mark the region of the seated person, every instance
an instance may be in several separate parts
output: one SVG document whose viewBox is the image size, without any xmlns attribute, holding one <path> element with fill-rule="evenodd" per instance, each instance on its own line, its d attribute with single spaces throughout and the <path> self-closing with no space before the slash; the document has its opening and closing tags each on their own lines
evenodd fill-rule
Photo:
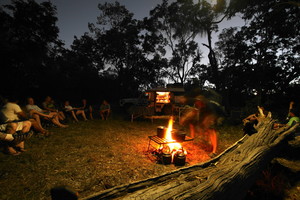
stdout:
<svg viewBox="0 0 300 200">
<path fill-rule="evenodd" d="M 111 108 L 109 103 L 105 100 L 103 100 L 102 104 L 100 106 L 100 115 L 102 119 L 103 120 L 107 120 L 107 119 L 109 116 L 111 112 Z"/>
<path fill-rule="evenodd" d="M 292 108 L 289 112 L 289 117 L 290 117 L 288 122 L 285 124 L 277 124 L 279 123 L 274 124 L 273 128 L 275 129 L 280 128 L 286 126 L 293 126 L 300 123 L 300 117 L 297 116 L 299 116 L 299 112 L 297 111 L 300 109 L 296 109 Z M 300 130 L 299 126 L 298 126 L 295 133 L 295 136 L 300 136 Z"/>
<path fill-rule="evenodd" d="M 30 117 L 34 118 L 42 127 L 40 117 L 41 119 L 41 117 L 45 119 L 49 120 L 54 124 L 59 127 L 65 128 L 69 126 L 67 125 L 65 125 L 60 122 L 58 117 L 58 113 L 56 112 L 50 112 L 42 109 L 36 105 L 34 103 L 34 99 L 31 97 L 30 96 L 27 100 L 27 103 L 26 108 L 28 112 Z"/>
<path fill-rule="evenodd" d="M 31 122 L 27 120 L 26 121 L 14 122 L 9 122 L 8 120 L 2 112 L 0 112 L 0 117 L 2 121 L 0 125 L 0 140 L 3 141 L 4 151 L 4 153 L 6 153 L 10 155 L 18 155 L 22 152 L 26 151 L 25 149 L 25 145 L 24 140 L 25 140 L 31 137 L 32 133 L 30 130 L 31 126 Z M 2 122 L 5 121 L 5 123 Z"/>
<path fill-rule="evenodd" d="M 79 108 L 73 107 L 71 106 L 69 101 L 65 101 L 64 104 L 64 108 L 67 113 L 70 113 L 74 120 L 77 122 L 79 121 L 77 117 L 79 115 L 81 115 L 85 121 L 87 120 L 84 110 L 83 110 Z"/>
<path fill-rule="evenodd" d="M 279 128 L 285 126 L 293 126 L 297 123 L 300 123 L 300 119 L 297 115 L 297 111 L 295 109 L 291 109 L 289 112 L 289 117 L 290 115 L 289 121 L 285 124 L 274 124 L 274 128 Z"/>
<path fill-rule="evenodd" d="M 5 122 L 14 122 L 30 120 L 32 127 L 35 131 L 44 135 L 48 135 L 51 133 L 45 129 L 34 119 L 28 119 L 26 113 L 24 112 L 23 111 L 17 103 L 19 101 L 13 97 L 10 97 L 3 107 L 2 106 L 1 111 L 5 117 L 5 121 L 3 118 L 2 121 Z"/>
<path fill-rule="evenodd" d="M 44 110 L 46 110 L 50 112 L 57 112 L 58 114 L 59 120 L 65 120 L 66 117 L 65 116 L 63 112 L 64 111 L 59 110 L 55 104 L 53 99 L 49 96 L 47 96 L 42 104 Z"/>
<path fill-rule="evenodd" d="M 244 135 L 248 134 L 249 135 L 253 135 L 251 134 L 257 133 L 257 131 L 254 127 L 258 122 L 257 117 L 258 119 L 258 113 L 254 113 L 256 114 L 252 114 L 242 120 L 243 122 L 244 127 L 243 128 Z"/>
<path fill-rule="evenodd" d="M 82 107 L 79 108 L 82 110 L 84 110 L 85 113 L 88 113 L 89 118 L 92 120 L 93 120 L 93 109 L 91 104 L 88 104 L 86 99 L 82 99 Z"/>
<path fill-rule="evenodd" d="M 249 135 L 253 135 L 251 134 L 257 133 L 257 131 L 254 126 L 256 126 L 258 123 L 258 118 L 260 115 L 260 113 L 258 112 L 254 114 L 252 114 L 242 120 L 243 122 L 244 128 L 243 126 L 244 135 L 248 134 Z M 264 115 L 267 115 L 268 111 L 265 110 L 264 107 L 260 107 Z"/>
<path fill-rule="evenodd" d="M 3 130 L 2 126 L 0 124 L 0 131 L 1 129 L 0 136 L 0 141 L 6 141 L 10 142 L 14 140 L 14 138 L 12 134 L 4 133 Z M 6 129 L 5 127 L 4 130 Z"/>
</svg>

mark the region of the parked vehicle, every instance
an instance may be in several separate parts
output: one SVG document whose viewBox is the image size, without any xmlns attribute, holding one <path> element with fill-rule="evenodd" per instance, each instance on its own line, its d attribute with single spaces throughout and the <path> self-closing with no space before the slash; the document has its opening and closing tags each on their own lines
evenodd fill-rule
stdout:
<svg viewBox="0 0 300 200">
<path fill-rule="evenodd" d="M 184 88 L 182 87 L 174 87 L 173 85 L 169 85 L 165 88 L 161 87 L 149 89 L 150 90 L 145 91 L 144 95 L 143 95 L 138 98 L 133 98 L 121 99 L 120 102 L 120 106 L 125 108 L 126 109 L 127 109 L 132 106 L 138 106 L 153 107 L 155 113 L 158 114 L 166 114 L 164 115 L 172 114 L 175 106 L 179 104 L 180 104 L 180 98 L 182 98 L 184 94 Z"/>
<path fill-rule="evenodd" d="M 120 107 L 127 109 L 128 108 L 132 106 L 148 106 L 149 102 L 147 97 L 144 95 L 139 96 L 141 97 L 135 98 L 125 98 L 120 100 L 119 103 Z"/>
</svg>

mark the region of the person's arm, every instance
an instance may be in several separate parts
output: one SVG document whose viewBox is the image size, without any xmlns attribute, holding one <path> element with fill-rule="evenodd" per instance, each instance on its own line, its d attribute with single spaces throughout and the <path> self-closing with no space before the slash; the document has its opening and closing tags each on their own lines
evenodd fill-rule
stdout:
<svg viewBox="0 0 300 200">
<path fill-rule="evenodd" d="M 76 107 L 72 107 L 72 110 L 80 110 L 82 108 Z"/>
<path fill-rule="evenodd" d="M 86 104 L 84 104 L 80 107 L 76 108 L 76 109 L 80 110 L 84 110 L 86 106 Z"/>
<path fill-rule="evenodd" d="M 291 119 L 290 118 L 290 112 L 293 108 L 294 104 L 294 101 L 291 101 L 289 105 L 288 115 L 287 113 L 286 121 L 287 120 Z"/>
<path fill-rule="evenodd" d="M 257 118 L 256 114 L 251 114 L 253 115 L 250 115 L 242 120 L 244 125 L 249 122 L 257 119 Z"/>
<path fill-rule="evenodd" d="M 20 111 L 22 112 L 17 113 L 18 117 L 21 119 L 28 119 L 27 115 L 24 111 Z"/>
<path fill-rule="evenodd" d="M 42 103 L 43 109 L 44 110 L 47 112 L 58 112 L 56 111 L 58 110 L 47 107 L 47 104 L 44 102 Z"/>
<path fill-rule="evenodd" d="M 300 119 L 297 117 L 293 117 L 288 121 L 287 125 L 290 126 L 296 125 L 295 124 L 300 122 Z"/>
<path fill-rule="evenodd" d="M 40 112 L 41 113 L 49 113 L 49 111 L 45 109 L 40 108 L 38 105 L 34 105 L 36 111 Z"/>
<path fill-rule="evenodd" d="M 64 107 L 65 111 L 69 112 L 74 110 L 75 109 L 71 106 L 66 106 Z"/>
<path fill-rule="evenodd" d="M 18 117 L 18 118 L 27 120 L 28 118 L 26 112 L 23 111 L 20 106 L 16 104 L 14 110 L 14 111 Z M 27 105 L 26 108 L 27 110 Z"/>
</svg>

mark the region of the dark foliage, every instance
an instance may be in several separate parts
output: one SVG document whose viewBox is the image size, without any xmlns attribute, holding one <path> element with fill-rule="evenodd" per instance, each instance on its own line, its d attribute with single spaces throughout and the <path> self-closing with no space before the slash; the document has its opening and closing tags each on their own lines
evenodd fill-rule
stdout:
<svg viewBox="0 0 300 200">
<path fill-rule="evenodd" d="M 89 24 L 89 31 L 79 38 L 75 37 L 70 49 L 66 49 L 58 38 L 59 29 L 57 25 L 56 8 L 51 2 L 46 1 L 39 4 L 33 0 L 13 0 L 10 5 L 1 6 L 0 13 L 0 24 L 1 88 L 0 95 L 5 96 L 17 95 L 21 97 L 34 96 L 42 98 L 47 95 L 69 98 L 110 99 L 116 101 L 123 97 L 137 97 L 139 93 L 149 88 L 165 85 L 167 79 L 185 84 L 187 91 L 197 88 L 204 89 L 204 83 L 208 81 L 216 86 L 218 91 L 223 97 L 223 103 L 227 108 L 247 106 L 250 101 L 255 105 L 265 105 L 271 108 L 283 108 L 291 100 L 300 101 L 298 96 L 300 70 L 299 65 L 299 4 L 294 1 L 283 0 L 277 1 L 239 1 L 231 0 L 228 8 L 223 0 L 214 5 L 202 0 L 196 4 L 192 1 L 185 1 L 179 0 L 169 4 L 166 0 L 150 11 L 150 17 L 142 20 L 134 20 L 134 15 L 118 2 L 99 4 L 99 14 L 97 24 Z M 212 49 L 211 33 L 218 31 L 218 22 L 220 16 L 231 17 L 239 11 L 247 22 L 245 26 L 240 29 L 228 29 L 221 34 L 216 49 Z M 206 36 L 208 44 L 204 44 L 204 48 L 209 48 L 209 65 L 200 65 L 201 55 L 200 46 L 196 40 L 196 36 Z M 172 54 L 168 57 L 168 46 Z"/>
</svg>

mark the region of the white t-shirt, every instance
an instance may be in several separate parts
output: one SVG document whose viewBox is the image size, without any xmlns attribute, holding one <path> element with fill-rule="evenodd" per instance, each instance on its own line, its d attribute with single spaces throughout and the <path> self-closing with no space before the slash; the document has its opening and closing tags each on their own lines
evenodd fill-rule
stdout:
<svg viewBox="0 0 300 200">
<path fill-rule="evenodd" d="M 67 106 L 66 104 L 65 109 L 66 111 L 70 111 L 73 110 L 73 107 L 69 105 Z"/>
<path fill-rule="evenodd" d="M 9 121 L 19 120 L 18 113 L 22 112 L 22 110 L 18 104 L 9 102 L 3 106 L 1 112 L 2 110 L 2 112 L 6 117 Z"/>
<path fill-rule="evenodd" d="M 28 104 L 27 103 L 26 108 L 28 111 L 33 110 L 35 110 L 39 112 L 43 112 L 43 110 L 39 107 L 36 105 L 32 105 Z"/>
</svg>

